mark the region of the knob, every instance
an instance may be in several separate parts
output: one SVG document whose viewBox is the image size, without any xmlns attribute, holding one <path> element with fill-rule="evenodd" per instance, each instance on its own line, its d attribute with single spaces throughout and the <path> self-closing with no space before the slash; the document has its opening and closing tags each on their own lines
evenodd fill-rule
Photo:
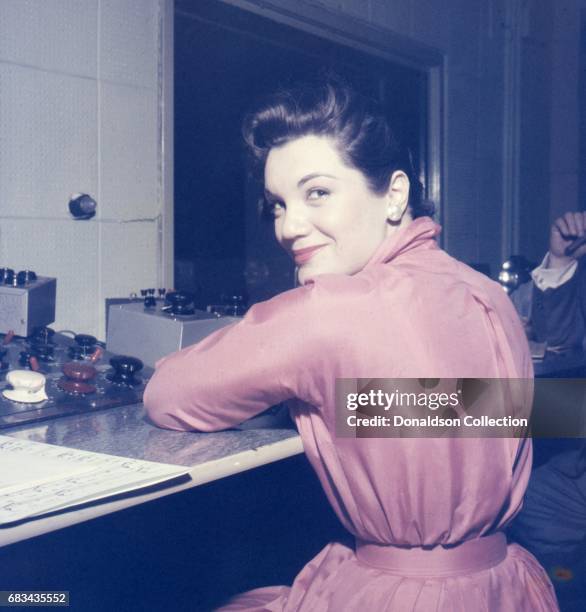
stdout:
<svg viewBox="0 0 586 612">
<path fill-rule="evenodd" d="M 193 297 L 191 294 L 182 292 L 171 292 L 166 294 L 166 300 L 169 304 L 169 306 L 165 308 L 165 311 L 175 315 L 189 315 L 194 313 L 193 301 Z"/>
<path fill-rule="evenodd" d="M 81 194 L 73 194 L 69 202 L 69 209 L 74 218 L 80 220 L 86 220 L 91 218 L 96 214 L 97 203 L 92 197 L 87 194 Z"/>
<path fill-rule="evenodd" d="M 156 299 L 154 295 L 154 290 L 148 289 L 147 291 L 146 289 L 146 294 L 144 297 L 144 307 L 148 309 L 157 307 L 156 306 Z"/>
<path fill-rule="evenodd" d="M 77 344 L 82 347 L 93 347 L 97 344 L 97 339 L 93 336 L 86 334 L 76 334 L 74 339 Z"/>
<path fill-rule="evenodd" d="M 141 381 L 136 379 L 134 375 L 144 368 L 142 361 L 136 358 L 129 356 L 115 356 L 110 359 L 110 364 L 114 370 L 107 375 L 108 380 L 116 384 L 131 386 L 139 385 Z"/>
<path fill-rule="evenodd" d="M 97 375 L 97 371 L 95 367 L 81 363 L 69 362 L 63 365 L 62 370 L 66 377 L 73 380 L 87 381 L 93 379 Z"/>
<path fill-rule="evenodd" d="M 10 389 L 6 389 L 2 391 L 3 396 L 12 401 L 23 403 L 37 403 L 48 399 L 45 389 L 45 385 L 46 379 L 44 375 L 38 372 L 33 372 L 26 370 L 13 370 L 6 375 L 6 381 L 14 388 Z"/>
<path fill-rule="evenodd" d="M 58 387 L 67 393 L 77 395 L 84 395 L 96 392 L 96 387 L 91 382 L 97 374 L 97 370 L 91 365 L 70 362 L 63 365 L 62 370 L 65 376 L 60 379 L 57 383 Z"/>
<path fill-rule="evenodd" d="M 13 269 L 7 268 L 2 268 L 0 272 L 0 277 L 2 278 L 2 282 L 7 285 L 12 285 L 14 282 L 14 278 L 15 274 Z"/>
<path fill-rule="evenodd" d="M 71 346 L 68 351 L 70 358 L 76 360 L 81 360 L 91 356 L 96 350 L 97 339 L 93 336 L 85 334 L 77 334 L 74 338 L 76 344 Z"/>
<path fill-rule="evenodd" d="M 17 285 L 21 286 L 29 284 L 37 280 L 37 276 L 35 272 L 28 270 L 24 270 L 17 273 Z"/>
</svg>

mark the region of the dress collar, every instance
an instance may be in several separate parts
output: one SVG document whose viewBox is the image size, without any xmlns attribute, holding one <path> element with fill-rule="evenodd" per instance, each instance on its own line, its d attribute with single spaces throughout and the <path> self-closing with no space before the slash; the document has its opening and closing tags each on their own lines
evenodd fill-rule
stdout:
<svg viewBox="0 0 586 612">
<path fill-rule="evenodd" d="M 365 268 L 381 263 L 386 263 L 407 252 L 416 249 L 435 249 L 439 248 L 434 239 L 441 233 L 441 227 L 437 224 L 428 216 L 416 218 L 406 228 L 395 233 L 387 237 L 380 245 L 366 264 Z"/>
</svg>

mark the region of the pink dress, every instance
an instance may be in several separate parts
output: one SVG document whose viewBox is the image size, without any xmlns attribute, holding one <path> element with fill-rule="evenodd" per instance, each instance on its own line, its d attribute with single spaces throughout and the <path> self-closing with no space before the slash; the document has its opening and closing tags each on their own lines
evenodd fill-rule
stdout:
<svg viewBox="0 0 586 612">
<path fill-rule="evenodd" d="M 509 299 L 498 285 L 447 255 L 434 242 L 440 228 L 428 218 L 421 218 L 386 240 L 362 271 L 352 276 L 323 275 L 312 283 L 251 307 L 244 320 L 160 361 L 146 392 L 144 401 L 151 420 L 163 427 L 180 430 L 216 431 L 231 426 L 291 397 L 290 408 L 309 458 L 338 517 L 356 539 L 355 548 L 332 542 L 307 564 L 290 587 L 261 588 L 239 596 L 228 604 L 227 610 L 308 611 L 532 612 L 558 610 L 555 594 L 546 573 L 531 554 L 516 544 L 506 544 L 502 530 L 519 510 L 531 470 L 531 441 L 514 439 L 431 439 L 337 438 L 335 434 L 334 396 L 336 378 L 497 377 L 532 378 L 532 364 L 523 330 Z"/>
</svg>

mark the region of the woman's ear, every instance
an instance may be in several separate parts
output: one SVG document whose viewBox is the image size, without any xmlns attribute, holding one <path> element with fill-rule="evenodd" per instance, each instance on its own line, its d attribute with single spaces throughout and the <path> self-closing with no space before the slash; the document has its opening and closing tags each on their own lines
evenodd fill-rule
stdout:
<svg viewBox="0 0 586 612">
<path fill-rule="evenodd" d="M 389 220 L 394 223 L 400 222 L 407 209 L 409 201 L 410 181 L 406 174 L 402 170 L 398 170 L 393 173 L 389 182 L 389 188 L 387 193 L 388 203 L 387 216 Z"/>
</svg>

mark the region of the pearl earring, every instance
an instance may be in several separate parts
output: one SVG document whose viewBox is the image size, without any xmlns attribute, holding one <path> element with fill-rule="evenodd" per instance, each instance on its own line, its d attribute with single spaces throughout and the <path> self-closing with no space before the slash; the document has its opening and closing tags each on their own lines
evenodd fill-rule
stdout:
<svg viewBox="0 0 586 612">
<path fill-rule="evenodd" d="M 387 214 L 388 218 L 392 221 L 398 221 L 400 220 L 402 216 L 402 212 L 403 212 L 400 206 L 396 205 L 393 205 L 389 206 Z"/>
</svg>

